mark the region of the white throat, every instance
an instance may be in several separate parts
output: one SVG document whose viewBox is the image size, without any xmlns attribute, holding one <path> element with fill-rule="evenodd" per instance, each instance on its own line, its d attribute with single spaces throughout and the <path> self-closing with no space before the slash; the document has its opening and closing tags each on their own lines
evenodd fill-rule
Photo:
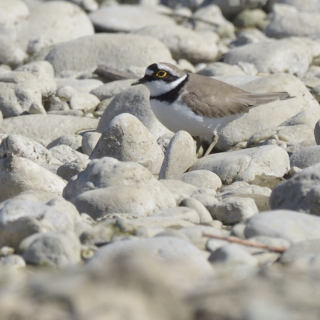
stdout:
<svg viewBox="0 0 320 320">
<path fill-rule="evenodd" d="M 158 96 L 170 91 L 180 84 L 180 83 L 186 79 L 187 75 L 187 74 L 182 77 L 172 82 L 166 82 L 162 80 L 158 80 L 147 82 L 145 84 L 149 90 L 152 97 L 153 96 Z"/>
</svg>

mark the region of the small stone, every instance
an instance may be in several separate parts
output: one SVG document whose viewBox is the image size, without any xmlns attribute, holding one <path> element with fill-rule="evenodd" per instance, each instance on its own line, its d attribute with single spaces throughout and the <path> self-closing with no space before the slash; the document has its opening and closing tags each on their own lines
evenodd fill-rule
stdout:
<svg viewBox="0 0 320 320">
<path fill-rule="evenodd" d="M 4 257 L 1 257 L 0 260 L 0 267 L 3 268 L 3 267 L 8 268 L 15 268 L 19 269 L 24 268 L 26 267 L 26 263 L 24 259 L 20 256 L 15 254 Z"/>
<path fill-rule="evenodd" d="M 189 169 L 196 161 L 196 144 L 190 134 L 185 131 L 179 131 L 174 135 L 169 144 L 167 148 L 165 156 L 161 168 L 159 175 L 159 179 L 167 179 L 183 173 Z"/>
<path fill-rule="evenodd" d="M 200 218 L 196 210 L 193 209 L 189 207 L 183 207 L 179 206 L 181 207 L 171 208 L 167 209 L 156 213 L 157 216 L 166 216 L 171 217 L 175 219 L 180 219 L 188 221 L 192 223 L 200 223 Z"/>
<path fill-rule="evenodd" d="M 209 258 L 209 262 L 214 263 L 226 263 L 235 265 L 238 264 L 244 264 L 252 266 L 256 266 L 258 264 L 256 259 L 249 253 L 245 250 L 244 250 L 242 246 L 237 244 L 227 244 L 217 249 L 213 252 L 211 254 Z"/>
<path fill-rule="evenodd" d="M 227 225 L 231 224 L 235 224 L 244 221 L 249 218 L 258 213 L 258 209 L 253 199 L 249 198 L 229 197 L 220 202 L 214 206 L 213 210 L 213 214 L 214 212 L 213 218 L 218 220 Z"/>
<path fill-rule="evenodd" d="M 50 149 L 49 150 L 52 156 L 58 160 L 62 163 L 73 162 L 73 161 L 81 163 L 82 163 L 84 167 L 88 162 L 88 156 L 75 150 L 69 146 L 64 144 L 60 144 L 55 146 Z"/>
<path fill-rule="evenodd" d="M 94 112 L 100 101 L 95 95 L 88 93 L 79 92 L 73 94 L 70 100 L 70 108 L 73 110 L 80 110 L 86 113 L 90 112 Z"/>
<path fill-rule="evenodd" d="M 211 217 L 210 213 L 201 202 L 194 198 L 185 198 L 180 204 L 180 206 L 185 206 L 189 208 L 194 209 L 198 214 L 200 218 L 200 223 L 206 223 L 212 221 L 212 217 Z"/>
<path fill-rule="evenodd" d="M 87 132 L 83 134 L 82 141 L 82 149 L 83 153 L 89 156 L 90 156 L 92 152 L 97 144 L 101 136 L 101 133 L 95 132 Z"/>
<path fill-rule="evenodd" d="M 194 185 L 195 186 L 201 188 L 209 188 L 215 190 L 221 188 L 222 184 L 222 183 L 218 175 L 208 170 L 194 170 L 196 171 L 186 172 L 180 176 L 175 176 L 174 178 L 183 182 Z"/>
<path fill-rule="evenodd" d="M 90 91 L 90 93 L 94 95 L 101 101 L 107 99 L 112 98 L 127 89 L 130 88 L 131 84 L 136 80 L 133 79 L 127 79 L 123 80 L 119 80 L 106 83 Z"/>
<path fill-rule="evenodd" d="M 61 145 L 66 145 L 77 151 L 81 148 L 82 144 L 82 136 L 77 134 L 78 135 L 64 135 L 54 140 L 49 144 L 48 144 L 47 148 L 50 149 L 56 146 Z"/>
<path fill-rule="evenodd" d="M 236 181 L 230 185 L 225 187 L 221 189 L 217 195 L 218 199 L 219 198 L 225 199 L 229 197 L 237 197 L 252 198 L 255 202 L 257 206 L 259 211 L 265 211 L 270 209 L 269 202 L 269 198 L 271 194 L 271 189 L 267 187 L 263 187 L 256 185 L 249 184 L 243 181 Z"/>
<path fill-rule="evenodd" d="M 51 232 L 43 234 L 38 237 L 32 242 L 27 250 L 22 255 L 25 261 L 29 264 L 39 265 L 43 266 L 64 267 L 72 265 L 77 264 L 81 261 L 80 253 L 81 247 L 80 242 L 78 238 L 74 233 L 69 231 L 70 232 Z"/>
</svg>

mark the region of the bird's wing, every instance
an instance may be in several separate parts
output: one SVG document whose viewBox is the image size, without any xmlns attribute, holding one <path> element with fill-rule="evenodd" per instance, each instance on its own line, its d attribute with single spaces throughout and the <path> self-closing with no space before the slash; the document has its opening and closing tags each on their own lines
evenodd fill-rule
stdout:
<svg viewBox="0 0 320 320">
<path fill-rule="evenodd" d="M 191 79 L 188 83 L 188 90 L 184 91 L 181 99 L 198 115 L 204 116 L 212 118 L 216 118 L 245 113 L 249 112 L 250 107 L 257 105 L 266 103 L 280 99 L 286 99 L 291 96 L 285 92 L 256 94 L 247 92 L 236 87 L 214 79 L 193 74 Z"/>
</svg>

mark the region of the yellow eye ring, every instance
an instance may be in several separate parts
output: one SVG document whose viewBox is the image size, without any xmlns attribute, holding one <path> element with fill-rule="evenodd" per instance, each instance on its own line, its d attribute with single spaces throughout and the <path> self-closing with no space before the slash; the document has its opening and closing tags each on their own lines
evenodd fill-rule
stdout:
<svg viewBox="0 0 320 320">
<path fill-rule="evenodd" d="M 156 75 L 156 76 L 160 78 L 164 78 L 167 74 L 167 72 L 162 70 L 161 70 L 157 72 Z"/>
</svg>

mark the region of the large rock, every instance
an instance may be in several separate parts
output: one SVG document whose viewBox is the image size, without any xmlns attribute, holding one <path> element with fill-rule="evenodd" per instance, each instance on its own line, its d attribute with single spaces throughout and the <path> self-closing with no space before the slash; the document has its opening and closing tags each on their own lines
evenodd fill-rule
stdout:
<svg viewBox="0 0 320 320">
<path fill-rule="evenodd" d="M 175 21 L 170 18 L 155 12 L 155 10 L 152 10 L 152 5 L 149 9 L 147 6 L 123 5 L 115 6 L 103 7 L 96 11 L 90 14 L 89 16 L 95 27 L 97 29 L 104 32 L 129 32 L 133 30 L 141 28 L 149 25 L 170 26 L 175 25 Z"/>
<path fill-rule="evenodd" d="M 274 133 L 268 135 L 264 133 L 267 129 L 274 129 L 288 121 L 302 111 L 306 111 L 303 116 L 305 120 L 300 119 L 291 124 L 301 124 L 305 123 L 313 128 L 316 122 L 320 117 L 320 110 L 317 102 L 312 96 L 309 91 L 299 79 L 293 76 L 284 74 L 275 74 L 255 80 L 241 86 L 241 89 L 256 93 L 261 92 L 273 92 L 286 91 L 295 98 L 286 100 L 273 102 L 252 108 L 249 112 L 238 119 L 230 123 L 221 130 L 219 134 L 219 139 L 216 147 L 221 150 L 228 150 L 237 143 L 245 141 L 254 134 L 259 132 L 267 138 Z M 292 127 L 291 134 L 295 136 L 298 129 Z M 286 141 L 291 140 L 286 133 Z M 311 123 L 313 119 L 314 124 Z"/>
<path fill-rule="evenodd" d="M 42 104 L 42 98 L 41 91 L 39 86 L 38 81 L 33 75 L 28 72 L 9 72 L 11 73 L 0 74 L 0 91 L 1 95 L 0 106 L 0 110 L 4 117 L 10 117 L 19 115 L 25 112 L 32 113 L 45 113 L 45 110 Z"/>
<path fill-rule="evenodd" d="M 0 3 L 1 10 L 0 15 L 0 28 L 1 32 L 0 39 L 0 64 L 6 64 L 15 67 L 23 62 L 23 60 L 28 57 L 25 52 L 19 45 L 19 40 L 21 40 L 22 34 L 29 17 L 29 12 L 28 8 L 22 1 L 18 0 L 6 1 L 8 0 L 1 0 Z"/>
<path fill-rule="evenodd" d="M 85 191 L 94 190 L 100 188 L 104 188 L 120 186 L 141 186 L 147 188 L 154 199 L 156 205 L 156 209 L 160 210 L 176 206 L 174 198 L 171 194 L 159 181 L 155 179 L 150 171 L 144 167 L 136 163 L 130 162 L 121 162 L 113 158 L 104 157 L 106 158 L 93 160 L 89 163 L 86 169 L 70 179 L 63 193 L 65 199 L 75 203 L 77 197 Z"/>
<path fill-rule="evenodd" d="M 81 72 L 94 71 L 99 64 L 104 64 L 114 69 L 124 70 L 132 72 L 142 77 L 147 66 L 157 61 L 166 61 L 171 62 L 172 60 L 170 52 L 167 47 L 158 40 L 153 38 L 130 34 L 104 34 L 102 33 L 91 36 L 84 37 L 58 45 L 50 51 L 46 58 L 53 66 L 55 71 L 56 76 L 65 75 L 76 72 Z"/>
<path fill-rule="evenodd" d="M 272 180 L 283 176 L 290 169 L 289 157 L 286 151 L 280 147 L 276 146 L 263 146 L 263 147 L 240 150 L 229 152 L 213 154 L 197 160 L 197 162 L 191 167 L 190 171 L 199 170 L 208 170 L 217 174 L 224 184 L 230 184 L 235 181 L 257 182 L 265 180 Z"/>
<path fill-rule="evenodd" d="M 274 188 L 270 197 L 270 205 L 271 209 L 283 209 L 303 211 L 316 215 L 320 215 L 320 190 L 319 186 L 320 176 L 320 164 L 318 163 L 303 170 L 295 175 L 290 179 L 286 181 Z"/>
<path fill-rule="evenodd" d="M 42 97 L 47 98 L 55 93 L 56 89 L 57 89 L 57 85 L 54 78 L 54 71 L 52 65 L 46 61 L 35 61 L 37 62 L 33 62 L 23 65 L 16 69 L 16 71 L 24 71 L 32 73 L 38 80 L 38 84 L 41 91 Z"/>
<path fill-rule="evenodd" d="M 167 266 L 175 270 L 175 281 L 178 282 L 182 281 L 186 287 L 198 280 L 204 279 L 212 274 L 213 270 L 201 251 L 187 241 L 186 241 L 172 237 L 155 237 L 157 238 L 143 239 L 135 241 L 123 241 L 110 244 L 102 247 L 87 264 L 87 269 L 96 270 L 100 268 L 104 265 L 108 265 L 110 260 L 119 255 L 125 255 L 132 251 L 143 250 L 147 256 L 151 254 L 155 259 Z"/>
<path fill-rule="evenodd" d="M 110 121 L 116 116 L 123 113 L 129 113 L 133 115 L 139 119 L 149 130 L 156 138 L 171 132 L 161 124 L 152 111 L 149 100 L 150 96 L 150 91 L 144 86 L 140 86 L 142 85 L 128 88 L 114 98 L 108 107 L 104 112 L 99 122 L 97 129 L 98 132 L 102 133 Z"/>
<path fill-rule="evenodd" d="M 157 209 L 155 201 L 152 195 L 146 187 L 140 186 L 134 186 L 120 186 L 95 189 L 81 193 L 75 200 L 75 205 L 80 213 L 86 213 L 90 216 L 95 219 L 114 214 L 131 214 L 135 216 L 142 217 L 152 214 Z"/>
<path fill-rule="evenodd" d="M 19 157 L 14 155 L 9 156 L 0 160 L 0 201 L 3 201 L 17 195 L 21 192 L 29 190 L 42 190 L 51 192 L 56 194 L 61 195 L 62 191 L 65 186 L 65 182 L 61 178 L 28 159 Z"/>
<path fill-rule="evenodd" d="M 202 62 L 212 62 L 217 58 L 218 50 L 217 46 L 214 42 L 206 41 L 206 39 L 196 32 L 192 30 L 185 28 L 181 26 L 169 26 L 167 25 L 163 26 L 154 24 L 154 25 L 139 29 L 133 33 L 137 34 L 154 37 L 158 39 L 162 42 L 168 47 L 171 52 L 173 58 L 177 60 L 180 59 L 185 59 L 189 61 L 194 64 Z"/>
<path fill-rule="evenodd" d="M 43 146 L 39 143 L 29 138 L 19 135 L 13 134 L 9 135 L 2 140 L 0 146 L 0 158 L 3 158 L 7 156 L 14 155 L 25 158 L 31 160 L 41 166 L 50 170 L 50 168 L 63 164 L 53 156 L 48 149 Z"/>
<path fill-rule="evenodd" d="M 26 262 L 30 264 L 37 265 L 59 267 L 64 267 L 80 263 L 81 259 L 80 250 L 81 252 L 81 245 L 79 239 L 74 232 L 50 232 L 42 234 L 38 237 L 32 242 L 27 250 L 22 255 Z"/>
<path fill-rule="evenodd" d="M 140 163 L 150 169 L 153 174 L 159 174 L 164 157 L 164 155 L 161 149 L 156 142 L 155 138 L 141 122 L 137 118 L 130 114 L 125 113 L 115 117 L 104 130 L 96 146 L 92 152 L 90 159 L 98 159 L 104 157 L 112 157 L 117 159 L 120 161 L 128 161 Z"/>
<path fill-rule="evenodd" d="M 304 12 L 298 9 L 291 6 L 284 5 L 280 7 L 277 4 L 277 9 L 273 12 L 271 20 L 265 31 L 268 37 L 281 38 L 291 37 L 295 36 L 300 37 L 309 37 L 311 38 L 319 35 L 320 29 L 318 22 L 320 18 L 320 13 L 316 11 L 310 12 Z"/>
<path fill-rule="evenodd" d="M 251 63 L 255 65 L 259 72 L 268 73 L 289 73 L 294 74 L 299 72 L 302 73 L 306 72 L 313 58 L 313 52 L 304 45 L 304 41 L 299 39 L 284 39 L 282 40 L 277 40 L 258 43 L 254 43 L 234 48 L 227 52 L 224 58 L 224 62 L 231 64 L 235 64 L 241 61 Z"/>
<path fill-rule="evenodd" d="M 46 47 L 54 45 L 58 43 L 66 42 L 81 37 L 91 35 L 95 32 L 91 22 L 83 10 L 76 5 L 69 2 L 61 1 L 49 1 L 33 8 L 30 13 L 29 22 L 24 31 L 24 36 L 21 42 L 23 48 L 27 48 L 30 53 L 37 52 Z"/>
<path fill-rule="evenodd" d="M 74 226 L 74 222 L 71 217 L 50 207 L 38 202 L 15 199 L 11 199 L 1 204 L 0 215 L 0 246 L 11 246 L 16 248 L 22 240 L 32 234 L 40 232 L 73 230 Z"/>
<path fill-rule="evenodd" d="M 22 116 L 5 119 L 1 122 L 0 129 L 0 133 L 11 134 L 18 134 L 38 141 L 42 141 L 47 144 L 60 137 L 67 134 L 74 134 L 81 130 L 90 129 L 96 129 L 99 120 L 85 117 L 78 117 L 58 115 L 29 115 L 27 116 Z"/>
<path fill-rule="evenodd" d="M 316 164 L 320 162 L 320 145 L 315 145 L 317 146 L 313 146 L 305 148 L 304 148 L 293 153 L 290 157 L 290 163 L 292 167 L 294 166 L 302 169 Z"/>
<path fill-rule="evenodd" d="M 288 210 L 275 210 L 273 211 L 267 211 L 254 216 L 247 221 L 244 233 L 247 238 L 258 236 L 266 236 L 285 239 L 293 243 L 320 238 L 319 232 L 318 231 L 320 227 L 320 218 L 306 214 Z"/>
</svg>

